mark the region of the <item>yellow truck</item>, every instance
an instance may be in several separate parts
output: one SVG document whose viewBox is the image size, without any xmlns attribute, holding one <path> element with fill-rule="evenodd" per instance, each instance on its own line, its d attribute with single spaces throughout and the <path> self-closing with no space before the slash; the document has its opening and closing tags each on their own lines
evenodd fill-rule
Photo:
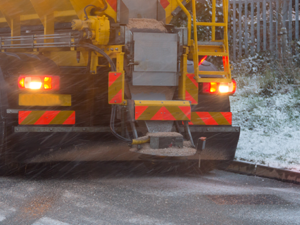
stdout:
<svg viewBox="0 0 300 225">
<path fill-rule="evenodd" d="M 228 0 L 212 1 L 211 21 L 197 21 L 197 13 L 201 12 L 195 0 L 4 0 L 0 0 L 0 113 L 1 167 L 10 169 L 12 165 L 21 165 L 35 162 L 54 161 L 118 160 L 187 159 L 201 159 L 201 169 L 206 170 L 209 164 L 218 165 L 233 160 L 239 138 L 240 128 L 232 126 L 229 96 L 235 94 L 236 82 L 231 78 L 228 43 Z M 179 13 L 185 13 L 188 24 L 184 27 L 172 26 L 172 19 Z M 210 40 L 198 40 L 199 27 L 210 27 Z M 223 7 L 223 19 L 216 21 L 216 13 L 219 6 Z M 220 65 L 214 65 L 207 61 L 207 57 L 220 59 Z M 92 142 L 92 147 L 86 147 Z"/>
</svg>

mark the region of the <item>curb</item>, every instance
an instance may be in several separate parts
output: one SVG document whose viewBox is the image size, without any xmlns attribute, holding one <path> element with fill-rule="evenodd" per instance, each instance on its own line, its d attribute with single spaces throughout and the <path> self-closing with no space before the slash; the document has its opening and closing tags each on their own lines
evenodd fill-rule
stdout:
<svg viewBox="0 0 300 225">
<path fill-rule="evenodd" d="M 243 174 L 256 176 L 279 180 L 287 182 L 299 183 L 300 185 L 300 172 L 297 172 L 278 168 L 270 167 L 262 165 L 251 163 L 239 161 L 233 161 L 228 167 L 223 170 L 225 170 L 231 172 Z"/>
</svg>

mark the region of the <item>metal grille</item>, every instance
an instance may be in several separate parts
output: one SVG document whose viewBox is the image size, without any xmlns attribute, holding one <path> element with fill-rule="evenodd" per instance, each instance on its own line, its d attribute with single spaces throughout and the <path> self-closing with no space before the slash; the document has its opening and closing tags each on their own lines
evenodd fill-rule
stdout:
<svg viewBox="0 0 300 225">
<path fill-rule="evenodd" d="M 30 35 L 26 36 L 4 37 L 0 37 L 0 50 L 13 49 L 34 49 L 43 48 L 64 47 L 75 47 L 78 42 L 80 37 L 79 33 L 73 33 L 71 32 L 69 33 L 54 34 L 48 35 Z"/>
</svg>

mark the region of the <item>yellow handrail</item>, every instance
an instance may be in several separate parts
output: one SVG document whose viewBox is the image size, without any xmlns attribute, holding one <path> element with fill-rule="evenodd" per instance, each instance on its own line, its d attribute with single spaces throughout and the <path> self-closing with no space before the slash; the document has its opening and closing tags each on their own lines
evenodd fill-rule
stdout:
<svg viewBox="0 0 300 225">
<path fill-rule="evenodd" d="M 192 18 L 190 13 L 182 3 L 180 0 L 177 0 L 177 2 L 180 7 L 186 15 L 187 16 L 188 24 L 187 26 L 188 30 L 188 46 L 192 46 L 191 33 L 191 22 Z"/>
<path fill-rule="evenodd" d="M 197 21 L 196 4 L 196 0 L 192 0 L 193 16 L 193 20 L 194 38 L 194 49 L 193 53 L 194 69 L 195 76 L 197 81 L 199 80 L 198 71 L 199 73 L 198 62 L 198 40 L 197 25 Z"/>
</svg>

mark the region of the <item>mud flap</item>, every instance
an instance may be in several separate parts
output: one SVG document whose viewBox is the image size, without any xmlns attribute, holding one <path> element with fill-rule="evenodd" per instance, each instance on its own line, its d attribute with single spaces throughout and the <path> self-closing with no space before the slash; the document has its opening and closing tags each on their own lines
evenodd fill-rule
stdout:
<svg viewBox="0 0 300 225">
<path fill-rule="evenodd" d="M 206 142 L 205 149 L 201 153 L 201 160 L 203 160 L 230 161 L 234 159 L 235 154 L 239 138 L 240 132 L 240 127 L 231 127 L 205 126 L 207 127 L 201 126 L 191 126 L 191 130 L 194 143 L 198 144 L 197 140 L 201 137 L 207 137 Z"/>
</svg>

